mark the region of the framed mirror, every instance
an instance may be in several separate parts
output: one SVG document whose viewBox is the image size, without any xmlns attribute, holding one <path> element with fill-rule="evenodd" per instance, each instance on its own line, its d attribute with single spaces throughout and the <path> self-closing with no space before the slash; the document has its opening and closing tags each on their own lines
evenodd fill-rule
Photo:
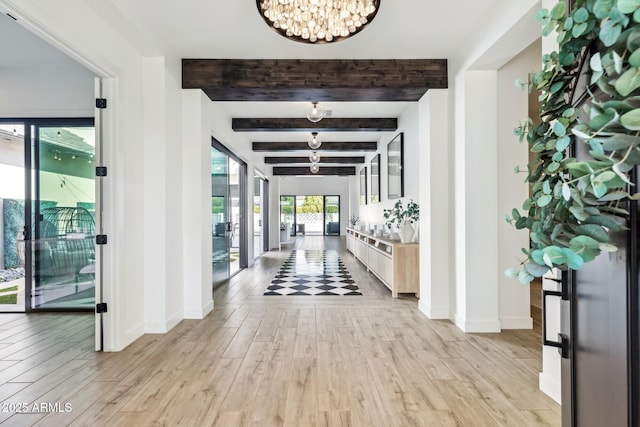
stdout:
<svg viewBox="0 0 640 427">
<path fill-rule="evenodd" d="M 371 186 L 370 195 L 371 203 L 376 203 L 380 202 L 380 158 L 381 158 L 380 154 L 376 154 L 371 160 L 370 164 L 371 182 Z"/>
<path fill-rule="evenodd" d="M 387 146 L 387 159 L 388 195 L 388 199 L 400 198 L 404 196 L 404 174 L 403 165 L 404 161 L 403 146 L 403 133 L 400 133 L 390 141 Z"/>
<path fill-rule="evenodd" d="M 367 168 L 365 165 L 360 171 L 360 204 L 362 205 L 366 205 L 367 203 Z"/>
</svg>

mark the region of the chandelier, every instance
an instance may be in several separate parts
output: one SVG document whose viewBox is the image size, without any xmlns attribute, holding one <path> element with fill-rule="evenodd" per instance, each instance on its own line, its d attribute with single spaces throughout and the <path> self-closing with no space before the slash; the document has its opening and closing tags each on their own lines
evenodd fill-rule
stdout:
<svg viewBox="0 0 640 427">
<path fill-rule="evenodd" d="M 267 24 L 284 36 L 292 40 L 309 43 L 326 43 L 343 40 L 361 31 L 375 16 L 379 8 L 380 0 L 256 0 L 257 7 L 262 17 Z"/>
</svg>

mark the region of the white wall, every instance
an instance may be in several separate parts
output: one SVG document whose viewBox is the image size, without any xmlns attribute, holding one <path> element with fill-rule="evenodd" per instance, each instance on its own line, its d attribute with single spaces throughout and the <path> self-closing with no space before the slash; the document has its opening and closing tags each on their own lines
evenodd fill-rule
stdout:
<svg viewBox="0 0 640 427">
<path fill-rule="evenodd" d="M 10 63 L 1 73 L 0 94 L 0 117 L 92 117 L 94 113 L 94 73 L 58 50 L 54 49 L 46 42 L 4 14 L 0 14 L 0 40 L 7 41 L 3 45 L 3 63 Z M 30 55 L 35 56 L 38 63 L 43 60 L 49 67 L 31 67 Z M 20 45 L 16 44 L 16 40 L 20 40 Z"/>
<path fill-rule="evenodd" d="M 527 90 L 523 90 L 514 84 L 517 78 L 527 83 L 529 73 L 540 69 L 541 59 L 541 41 L 538 39 L 513 59 L 498 70 L 498 159 L 498 212 L 504 215 L 509 214 L 514 207 L 520 209 L 523 201 L 528 198 L 529 186 L 524 181 L 526 173 L 514 173 L 514 166 L 519 165 L 524 172 L 529 159 L 529 148 L 527 142 L 519 143 L 512 130 L 520 123 L 524 123 L 529 115 L 529 98 Z M 530 294 L 528 286 L 522 286 L 503 274 L 498 274 L 500 322 L 502 329 L 529 329 L 534 326 L 530 313 Z M 498 223 L 498 272 L 504 272 L 507 268 L 517 266 L 523 257 L 521 249 L 529 246 L 528 230 L 516 230 L 514 226 L 499 218 Z"/>
<path fill-rule="evenodd" d="M 325 176 L 321 177 L 307 176 L 302 177 L 292 176 L 279 176 L 274 179 L 279 181 L 280 195 L 291 195 L 295 196 L 314 195 L 336 195 L 340 196 L 340 234 L 345 236 L 347 227 L 349 223 L 349 205 L 350 195 L 349 191 L 350 187 L 349 183 L 350 177 L 332 176 Z"/>
<path fill-rule="evenodd" d="M 367 153 L 365 157 L 365 165 L 367 169 L 367 205 L 359 205 L 359 197 L 356 201 L 359 219 L 368 229 L 376 225 L 381 226 L 385 224 L 384 209 L 390 209 L 397 201 L 401 200 L 405 209 L 410 199 L 419 204 L 419 188 L 420 184 L 418 178 L 420 166 L 419 151 L 420 140 L 418 132 L 418 103 L 408 105 L 398 119 L 398 128 L 397 132 L 383 136 L 378 142 L 378 150 L 374 153 Z M 393 138 L 401 132 L 403 133 L 404 147 L 404 197 L 399 199 L 388 199 L 387 145 Z M 371 204 L 370 199 L 371 180 L 370 167 L 370 161 L 376 154 L 380 154 L 380 202 Z M 359 194 L 359 175 L 361 167 L 357 167 L 356 172 L 356 194 Z"/>
<path fill-rule="evenodd" d="M 496 332 L 501 329 L 500 308 L 512 302 L 519 307 L 528 305 L 528 294 L 522 292 L 523 301 L 518 294 L 513 301 L 500 300 L 500 288 L 503 272 L 500 268 L 500 259 L 498 230 L 505 213 L 501 211 L 502 190 L 499 184 L 498 166 L 500 162 L 510 162 L 510 168 L 523 163 L 521 158 L 499 158 L 498 133 L 503 120 L 498 105 L 498 70 L 539 38 L 540 28 L 534 17 L 540 5 L 538 1 L 529 0 L 510 3 L 492 15 L 486 24 L 486 29 L 462 48 L 449 62 L 449 72 L 451 116 L 450 133 L 453 144 L 453 162 L 456 177 L 449 187 L 454 195 L 455 247 L 455 293 L 454 316 L 456 323 L 462 330 L 470 332 Z M 517 317 L 525 322 L 528 315 L 514 315 L 510 313 L 509 317 Z M 522 118 L 507 126 L 516 127 Z M 519 283 L 514 282 L 506 286 L 519 287 Z"/>
</svg>

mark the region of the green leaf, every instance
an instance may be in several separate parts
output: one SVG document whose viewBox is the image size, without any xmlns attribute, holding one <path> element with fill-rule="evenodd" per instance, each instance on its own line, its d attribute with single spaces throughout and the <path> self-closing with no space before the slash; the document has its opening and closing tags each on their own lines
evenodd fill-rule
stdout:
<svg viewBox="0 0 640 427">
<path fill-rule="evenodd" d="M 518 277 L 519 281 L 523 284 L 528 284 L 536 278 L 529 273 L 524 268 L 519 272 Z"/>
<path fill-rule="evenodd" d="M 587 24 L 586 22 L 582 22 L 580 23 L 576 23 L 573 27 L 571 31 L 571 33 L 574 38 L 578 38 L 584 34 L 586 32 L 587 28 Z"/>
<path fill-rule="evenodd" d="M 538 249 L 531 252 L 531 259 L 533 259 L 535 263 L 539 264 L 540 265 L 544 265 L 544 261 L 543 259 L 544 253 L 543 251 Z"/>
<path fill-rule="evenodd" d="M 628 70 L 617 79 L 614 86 L 619 94 L 623 96 L 627 96 L 640 86 L 640 74 L 636 68 L 631 68 Z"/>
<path fill-rule="evenodd" d="M 506 276 L 512 279 L 517 279 L 519 274 L 519 272 L 517 269 L 513 268 L 509 268 L 504 271 Z"/>
<path fill-rule="evenodd" d="M 628 14 L 634 13 L 636 10 L 640 9 L 640 0 L 618 0 L 617 8 L 623 13 Z"/>
<path fill-rule="evenodd" d="M 602 63 L 600 53 L 598 52 L 592 56 L 590 60 L 590 65 L 591 69 L 595 72 L 599 72 L 603 71 Z"/>
<path fill-rule="evenodd" d="M 556 150 L 560 152 L 564 151 L 570 144 L 571 143 L 571 139 L 567 136 L 566 135 L 560 138 L 559 138 L 556 144 Z"/>
<path fill-rule="evenodd" d="M 544 195 L 540 197 L 539 197 L 536 202 L 539 207 L 543 207 L 547 205 L 551 202 L 552 198 L 552 196 L 550 195 Z"/>
<path fill-rule="evenodd" d="M 559 168 L 561 164 L 558 162 L 553 162 L 551 163 L 550 163 L 547 169 L 550 172 L 554 172 L 559 169 Z"/>
<path fill-rule="evenodd" d="M 640 109 L 634 109 L 622 115 L 620 119 L 622 125 L 627 129 L 635 131 L 640 130 Z"/>
<path fill-rule="evenodd" d="M 579 270 L 583 266 L 584 262 L 583 258 L 579 255 L 569 248 L 563 248 L 563 253 L 565 257 L 567 264 L 571 269 L 575 270 Z"/>
<path fill-rule="evenodd" d="M 558 20 L 565 16 L 566 12 L 566 3 L 564 2 L 557 2 L 559 3 L 555 4 L 550 13 L 550 15 L 553 19 Z"/>
<path fill-rule="evenodd" d="M 528 273 L 535 277 L 541 277 L 550 269 L 545 266 L 530 262 L 528 262 L 524 264 L 524 268 L 526 269 Z"/>
<path fill-rule="evenodd" d="M 543 189 L 542 187 L 543 193 L 548 195 L 551 194 L 551 189 L 549 180 L 545 180 L 543 183 Z"/>
<path fill-rule="evenodd" d="M 566 135 L 566 128 L 561 122 L 557 121 L 556 121 L 553 126 L 553 130 L 555 134 L 559 137 L 562 137 Z"/>
<path fill-rule="evenodd" d="M 640 49 L 637 49 L 629 58 L 628 60 L 630 65 L 636 68 L 640 68 Z"/>
<path fill-rule="evenodd" d="M 599 248 L 601 251 L 608 252 L 616 252 L 618 249 L 615 245 L 607 243 L 600 243 Z"/>
<path fill-rule="evenodd" d="M 574 21 L 582 23 L 587 21 L 589 17 L 589 12 L 584 7 L 580 7 L 582 8 L 577 9 L 572 15 Z M 554 19 L 558 19 L 560 18 L 556 18 Z"/>
<path fill-rule="evenodd" d="M 614 0 L 597 0 L 594 5 L 593 10 L 595 16 L 599 19 L 603 19 L 609 15 L 614 4 Z"/>
<path fill-rule="evenodd" d="M 612 20 L 607 20 L 602 26 L 599 33 L 599 38 L 606 47 L 609 47 L 614 45 L 618 39 L 622 31 L 622 27 L 619 23 Z"/>
<path fill-rule="evenodd" d="M 610 137 L 606 138 L 600 140 L 604 150 L 609 151 L 625 150 L 632 146 L 636 147 L 640 145 L 640 138 L 636 136 L 632 135 L 620 134 L 615 134 Z"/>
<path fill-rule="evenodd" d="M 599 249 L 600 243 L 594 239 L 588 236 L 584 236 L 580 235 L 582 236 L 577 236 L 570 240 L 570 248 L 579 255 L 585 252 L 590 250 Z"/>
<path fill-rule="evenodd" d="M 548 246 L 542 250 L 544 254 L 543 257 L 545 264 L 552 268 L 554 264 L 557 265 L 563 265 L 566 261 L 566 257 L 563 250 L 557 246 Z"/>
<path fill-rule="evenodd" d="M 584 209 L 578 206 L 573 206 L 568 209 L 571 213 L 577 220 L 582 221 L 586 220 L 590 216 L 584 212 Z"/>
<path fill-rule="evenodd" d="M 600 225 L 590 224 L 584 224 L 579 226 L 576 230 L 576 234 L 581 235 L 588 236 L 598 241 L 599 242 L 606 243 L 610 240 L 608 234 Z"/>
</svg>

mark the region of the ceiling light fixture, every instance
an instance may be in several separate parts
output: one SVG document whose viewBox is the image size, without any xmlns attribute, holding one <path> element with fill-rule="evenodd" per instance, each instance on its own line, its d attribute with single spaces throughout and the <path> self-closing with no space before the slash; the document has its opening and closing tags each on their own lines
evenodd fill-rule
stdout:
<svg viewBox="0 0 640 427">
<path fill-rule="evenodd" d="M 319 172 L 319 167 L 318 163 L 312 163 L 310 167 L 310 171 L 315 174 Z"/>
<path fill-rule="evenodd" d="M 324 116 L 325 112 L 324 110 L 320 110 L 317 106 L 318 105 L 317 101 L 312 103 L 313 107 L 312 109 L 307 115 L 307 119 L 311 122 L 316 123 L 322 120 Z"/>
<path fill-rule="evenodd" d="M 319 162 L 321 158 L 319 154 L 318 153 L 314 151 L 309 157 L 311 163 L 317 163 Z"/>
<path fill-rule="evenodd" d="M 264 21 L 277 32 L 288 39 L 300 42 L 321 44 L 343 40 L 361 31 L 375 16 L 378 12 L 381 0 L 256 0 L 257 7 Z"/>
<path fill-rule="evenodd" d="M 309 147 L 314 150 L 318 149 L 321 145 L 322 143 L 318 137 L 318 132 L 312 132 L 308 142 Z"/>
</svg>

